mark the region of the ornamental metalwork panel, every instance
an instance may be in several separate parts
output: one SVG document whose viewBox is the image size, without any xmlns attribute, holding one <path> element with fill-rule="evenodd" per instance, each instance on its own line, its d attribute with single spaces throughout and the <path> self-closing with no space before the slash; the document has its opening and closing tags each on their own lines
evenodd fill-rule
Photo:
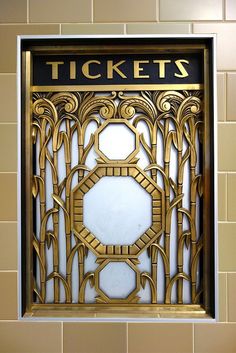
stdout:
<svg viewBox="0 0 236 353">
<path fill-rule="evenodd" d="M 108 308 L 123 311 L 130 307 L 136 310 L 152 310 L 159 315 L 164 309 L 175 315 L 187 313 L 203 316 L 207 314 L 204 278 L 207 237 L 203 219 L 204 205 L 204 176 L 205 160 L 204 154 L 206 133 L 206 96 L 202 82 L 193 89 L 192 85 L 179 86 L 169 84 L 161 89 L 161 84 L 148 90 L 139 85 L 121 90 L 114 85 L 109 91 L 105 86 L 87 90 L 69 86 L 36 86 L 31 82 L 30 107 L 28 111 L 30 141 L 29 146 L 31 177 L 30 185 L 32 196 L 28 196 L 33 216 L 31 223 L 32 232 L 28 238 L 31 243 L 30 247 L 28 283 L 31 310 L 66 308 L 79 311 L 91 308 L 95 312 Z M 60 63 L 53 67 L 52 60 L 46 64 L 52 67 L 52 79 L 58 79 Z M 178 62 L 179 76 L 184 75 L 188 68 L 182 59 L 182 67 Z M 113 64 L 113 70 L 122 77 L 122 66 Z M 91 70 L 87 66 L 87 75 L 95 75 Z M 74 70 L 74 63 L 70 68 Z"/>
</svg>

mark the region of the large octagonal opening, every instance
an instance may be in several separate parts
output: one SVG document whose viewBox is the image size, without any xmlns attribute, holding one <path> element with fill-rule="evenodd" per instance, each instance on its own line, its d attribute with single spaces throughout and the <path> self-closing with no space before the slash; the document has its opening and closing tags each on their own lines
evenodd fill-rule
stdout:
<svg viewBox="0 0 236 353">
<path fill-rule="evenodd" d="M 152 197 L 131 177 L 123 177 L 105 176 L 98 181 L 84 196 L 83 217 L 83 223 L 90 232 L 104 245 L 131 245 L 152 225 Z"/>
</svg>

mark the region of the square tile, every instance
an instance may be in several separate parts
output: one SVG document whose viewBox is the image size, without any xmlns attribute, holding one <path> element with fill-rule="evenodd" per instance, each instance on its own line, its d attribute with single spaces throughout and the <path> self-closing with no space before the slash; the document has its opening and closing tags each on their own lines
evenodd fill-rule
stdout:
<svg viewBox="0 0 236 353">
<path fill-rule="evenodd" d="M 221 221 L 227 220 L 227 174 L 223 173 L 218 173 L 218 219 Z"/>
<path fill-rule="evenodd" d="M 0 172 L 17 172 L 17 125 L 15 124 L 0 124 L 0 151 L 5 151 L 1 153 L 0 154 Z"/>
<path fill-rule="evenodd" d="M 18 315 L 17 310 L 17 299 L 18 295 L 17 290 L 17 272 L 0 272 L 0 290 L 1 296 L 0 294 L 1 299 L 0 302 L 0 320 L 16 320 Z M 0 339 L 1 345 L 1 350 L 2 348 L 2 342 L 1 338 Z M 0 330 L 0 337 L 2 333 L 1 328 Z"/>
<path fill-rule="evenodd" d="M 211 324 L 204 324 L 195 324 L 195 348 L 194 353 L 236 353 L 236 325 L 232 324 L 215 323 Z"/>
<path fill-rule="evenodd" d="M 181 33 L 191 33 L 191 25 L 188 23 L 131 23 L 126 26 L 128 35 L 129 34 L 159 34 L 166 34 L 171 33 L 169 34 L 176 33 L 174 34 Z"/>
<path fill-rule="evenodd" d="M 66 322 L 64 325 L 64 334 L 63 338 L 64 346 L 64 353 L 126 353 L 126 323 L 70 323 Z"/>
<path fill-rule="evenodd" d="M 33 35 L 48 34 L 46 35 L 53 34 L 59 34 L 60 30 L 59 25 L 55 24 L 36 25 L 26 24 L 20 25 L 0 25 L 0 45 L 1 49 L 0 62 L 0 72 L 7 73 L 16 73 L 16 43 L 17 35 L 26 35 L 28 34 Z"/>
<path fill-rule="evenodd" d="M 192 338 L 192 324 L 183 324 L 181 323 L 177 324 L 169 323 L 165 324 L 157 323 L 129 323 L 128 326 L 128 353 L 133 353 L 192 353 L 192 345 L 193 347 Z"/>
<path fill-rule="evenodd" d="M 228 220 L 231 221 L 236 221 L 236 174 L 230 173 L 227 176 L 227 210 Z"/>
<path fill-rule="evenodd" d="M 218 111 L 218 121 L 225 121 L 226 119 L 226 74 L 224 73 L 217 73 L 217 99 L 218 107 L 217 105 Z"/>
<path fill-rule="evenodd" d="M 217 33 L 217 66 L 218 70 L 236 70 L 236 41 L 232 39 L 236 37 L 236 23 L 195 23 L 193 26 L 193 33 L 205 33 L 203 34 L 212 33 Z"/>
<path fill-rule="evenodd" d="M 18 255 L 17 250 L 17 224 L 15 223 L 1 223 L 0 221 L 0 270 L 17 270 L 17 259 Z"/>
<path fill-rule="evenodd" d="M 17 120 L 17 107 L 16 86 L 16 75 L 14 74 L 9 75 L 7 74 L 0 74 L 0 104 L 1 108 L 0 117 L 0 123 L 3 122 L 16 122 Z"/>
<path fill-rule="evenodd" d="M 219 270 L 224 272 L 231 271 L 236 271 L 236 258 L 235 254 L 236 244 L 236 223 L 219 223 L 218 232 L 219 230 Z"/>
<path fill-rule="evenodd" d="M 61 0 L 49 0 L 51 1 L 43 0 L 29 0 L 29 14 L 30 22 L 50 23 L 71 22 L 91 22 L 92 18 L 92 0 L 68 0 L 67 1 Z"/>
<path fill-rule="evenodd" d="M 133 0 L 122 0 L 118 1 L 114 0 L 94 0 L 94 22 L 110 22 L 108 23 L 117 22 L 153 22 L 157 20 L 157 11 L 156 0 L 145 0 L 145 2 Z"/>
<path fill-rule="evenodd" d="M 225 124 L 221 123 L 222 124 L 218 124 L 218 165 L 219 171 L 236 171 L 236 160 L 235 156 L 236 146 L 236 138 L 235 140 L 236 132 L 236 124 L 226 123 Z"/>
<path fill-rule="evenodd" d="M 16 221 L 17 219 L 17 175 L 14 173 L 11 174 L 7 173 L 0 173 L 0 206 L 1 204 L 0 211 L 0 221 Z"/>
<path fill-rule="evenodd" d="M 0 332 L 1 352 L 8 353 L 62 353 L 61 340 L 61 323 L 57 322 L 23 322 L 17 321 L 19 322 L 0 322 Z"/>
<path fill-rule="evenodd" d="M 227 73 L 227 120 L 230 121 L 236 121 L 236 112 L 235 101 L 236 83 L 236 73 Z"/>
<path fill-rule="evenodd" d="M 160 21 L 174 21 L 185 20 L 189 21 L 194 20 L 223 20 L 222 7 L 222 0 L 200 0 L 196 1 L 182 0 L 160 0 Z"/>
<path fill-rule="evenodd" d="M 227 274 L 228 282 L 228 320 L 231 322 L 235 322 L 236 324 L 236 294 L 235 296 L 236 290 L 236 273 L 229 273 Z"/>
<path fill-rule="evenodd" d="M 7 23 L 11 22 L 14 23 L 23 22 L 27 22 L 27 0 L 1 0 L 0 23 Z"/>
</svg>

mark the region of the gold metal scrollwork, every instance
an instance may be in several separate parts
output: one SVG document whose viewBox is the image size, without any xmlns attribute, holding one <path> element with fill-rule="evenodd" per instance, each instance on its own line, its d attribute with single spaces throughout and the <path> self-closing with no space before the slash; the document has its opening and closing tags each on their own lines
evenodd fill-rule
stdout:
<svg viewBox="0 0 236 353">
<path fill-rule="evenodd" d="M 142 91 L 129 94 L 122 92 L 113 92 L 101 95 L 94 92 L 33 93 L 32 120 L 32 141 L 34 145 L 35 160 L 33 184 L 33 194 L 35 209 L 39 215 L 34 226 L 33 244 L 34 254 L 34 302 L 40 304 L 56 304 L 64 303 L 69 306 L 87 303 L 86 289 L 89 284 L 97 293 L 96 299 L 93 305 L 108 304 L 123 304 L 136 305 L 140 303 L 139 291 L 149 285 L 150 291 L 149 304 L 157 305 L 182 304 L 202 304 L 202 285 L 199 274 L 202 267 L 203 239 L 202 228 L 198 221 L 202 197 L 202 169 L 201 165 L 203 125 L 202 112 L 202 91 Z M 130 176 L 152 197 L 152 225 L 132 245 L 105 245 L 83 225 L 83 197 L 104 176 Z M 134 289 L 124 298 L 110 298 L 100 287 L 100 271 L 111 262 L 124 262 L 135 274 Z M 110 124 L 124 124 L 134 135 L 135 143 L 134 150 L 124 159 L 113 161 L 99 147 L 99 134 Z M 150 271 L 142 272 L 139 267 L 141 253 L 147 249 L 150 263 Z M 86 272 L 85 261 L 90 251 L 97 257 L 97 269 Z M 164 294 L 162 302 L 159 297 L 158 266 L 161 260 L 163 267 Z M 77 267 L 78 274 L 77 302 L 72 300 L 73 285 L 72 274 L 73 266 Z M 93 149 L 97 155 L 96 165 L 92 170 L 86 165 L 89 154 Z M 143 170 L 140 166 L 138 154 L 142 148 L 149 163 Z M 72 162 L 72 138 L 76 135 L 77 163 Z M 173 272 L 171 243 L 173 236 L 176 244 L 175 265 Z M 86 139 L 86 133 L 90 124 L 96 125 L 96 131 Z M 49 298 L 47 290 L 49 281 L 53 281 L 53 298 Z M 186 302 L 184 296 L 184 281 L 186 284 L 190 299 Z M 148 132 L 148 138 L 139 129 L 140 124 L 144 124 Z M 172 163 L 176 164 L 176 174 L 174 179 L 170 172 Z M 65 241 L 65 249 L 61 249 L 59 240 L 63 237 Z M 60 172 L 63 167 L 66 175 L 61 179 Z M 61 270 L 62 257 L 65 264 L 65 271 Z M 48 253 L 50 251 L 52 264 L 49 264 Z M 189 189 L 184 188 L 188 179 Z M 77 181 L 77 187 L 73 185 L 75 177 Z M 172 225 L 175 217 L 177 226 Z M 47 190 L 53 190 L 50 196 Z M 173 292 L 177 294 L 173 301 Z"/>
</svg>

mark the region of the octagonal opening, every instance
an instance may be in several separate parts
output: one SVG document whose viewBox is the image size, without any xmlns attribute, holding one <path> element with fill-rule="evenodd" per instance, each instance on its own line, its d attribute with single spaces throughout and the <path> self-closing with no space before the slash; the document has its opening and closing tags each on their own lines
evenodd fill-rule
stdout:
<svg viewBox="0 0 236 353">
<path fill-rule="evenodd" d="M 83 217 L 83 223 L 103 245 L 131 245 L 152 225 L 152 197 L 131 177 L 123 177 L 105 176 L 98 181 L 84 196 Z"/>
<path fill-rule="evenodd" d="M 105 268 L 99 273 L 99 287 L 109 298 L 114 299 L 123 299 L 127 298 L 132 291 L 136 288 L 136 275 L 135 271 L 131 269 L 131 267 L 124 262 L 112 262 L 107 264 Z"/>
<path fill-rule="evenodd" d="M 99 134 L 99 149 L 108 159 L 113 160 L 125 160 L 135 149 L 136 140 L 135 142 L 136 137 L 135 133 L 125 124 L 119 123 L 109 123 Z"/>
</svg>

